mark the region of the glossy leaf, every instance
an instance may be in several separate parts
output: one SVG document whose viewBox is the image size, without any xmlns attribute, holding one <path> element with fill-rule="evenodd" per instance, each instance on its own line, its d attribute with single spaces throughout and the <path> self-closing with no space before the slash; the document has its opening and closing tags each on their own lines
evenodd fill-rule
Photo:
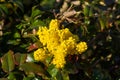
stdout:
<svg viewBox="0 0 120 80">
<path fill-rule="evenodd" d="M 45 26 L 45 23 L 43 21 L 39 20 L 34 20 L 31 25 L 29 29 L 38 28 L 40 26 Z"/>
<path fill-rule="evenodd" d="M 58 69 L 57 68 L 56 69 L 54 65 L 50 65 L 47 70 L 52 77 L 56 77 L 57 73 L 58 73 Z"/>
<path fill-rule="evenodd" d="M 16 53 L 15 56 L 15 62 L 17 65 L 21 65 L 22 64 L 26 61 L 27 55 L 28 54 L 24 54 Z"/>
<path fill-rule="evenodd" d="M 35 73 L 39 75 L 45 75 L 46 73 L 46 72 L 41 66 L 34 63 L 28 62 L 29 63 L 25 63 L 20 66 L 20 70 L 21 69 L 27 73 L 29 74 L 30 73 Z"/>
<path fill-rule="evenodd" d="M 33 19 L 37 16 L 41 14 L 41 11 L 37 9 L 35 9 L 34 11 L 33 9 L 31 16 Z"/>
<path fill-rule="evenodd" d="M 9 72 L 13 70 L 15 66 L 15 62 L 13 53 L 10 49 L 10 51 L 7 52 L 9 53 L 7 53 L 1 58 L 2 68 L 5 72 Z"/>
<path fill-rule="evenodd" d="M 26 62 L 34 62 L 35 61 L 34 58 L 33 54 L 27 54 L 27 57 Z"/>
</svg>

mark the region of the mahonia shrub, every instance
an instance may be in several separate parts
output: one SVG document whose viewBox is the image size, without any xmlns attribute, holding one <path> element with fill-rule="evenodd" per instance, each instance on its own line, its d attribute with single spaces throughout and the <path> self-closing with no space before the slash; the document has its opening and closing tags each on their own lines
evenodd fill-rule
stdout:
<svg viewBox="0 0 120 80">
<path fill-rule="evenodd" d="M 49 25 L 49 27 L 43 26 L 45 27 L 39 27 L 39 29 L 37 33 L 38 37 L 39 37 L 39 41 L 41 42 L 43 46 L 39 48 L 35 51 L 34 52 L 34 59 L 37 61 L 41 61 L 39 62 L 47 63 L 45 62 L 48 57 L 52 57 L 52 59 L 50 63 L 48 64 L 52 64 L 56 66 L 55 67 L 59 69 L 64 67 L 67 62 L 66 63 L 67 59 L 66 61 L 67 58 L 65 58 L 69 55 L 77 55 L 81 54 L 87 50 L 87 43 L 79 40 L 79 37 L 76 35 L 72 34 L 68 28 L 64 28 L 63 24 L 61 27 L 60 24 L 59 20 L 55 19 L 54 19 L 52 20 L 51 21 Z M 61 28 L 62 26 L 62 30 Z"/>
</svg>

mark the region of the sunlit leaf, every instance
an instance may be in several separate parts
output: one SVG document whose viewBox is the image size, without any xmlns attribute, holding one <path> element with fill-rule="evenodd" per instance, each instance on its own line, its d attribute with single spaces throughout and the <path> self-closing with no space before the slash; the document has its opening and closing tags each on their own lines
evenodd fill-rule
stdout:
<svg viewBox="0 0 120 80">
<path fill-rule="evenodd" d="M 17 32 L 14 33 L 14 38 L 20 38 L 20 34 Z"/>
<path fill-rule="evenodd" d="M 8 76 L 7 78 L 10 80 L 16 80 L 15 75 L 11 72 Z"/>
<path fill-rule="evenodd" d="M 29 28 L 29 29 L 38 28 L 40 26 L 45 26 L 46 25 L 43 21 L 39 20 L 34 20 Z"/>
<path fill-rule="evenodd" d="M 54 65 L 50 65 L 47 70 L 52 77 L 56 77 L 57 74 L 59 70 L 57 68 L 56 69 Z"/>
<path fill-rule="evenodd" d="M 10 51 L 7 52 L 9 53 L 7 53 L 1 58 L 2 68 L 5 72 L 9 72 L 13 70 L 15 65 L 15 61 L 14 58 L 13 53 L 10 49 Z"/>
<path fill-rule="evenodd" d="M 83 12 L 84 10 L 84 15 L 87 16 L 89 15 L 89 10 L 88 6 L 85 6 Z"/>
<path fill-rule="evenodd" d="M 40 10 L 36 9 L 34 10 L 32 10 L 32 12 L 31 16 L 33 19 L 37 16 L 39 15 L 39 17 L 42 12 Z"/>
</svg>

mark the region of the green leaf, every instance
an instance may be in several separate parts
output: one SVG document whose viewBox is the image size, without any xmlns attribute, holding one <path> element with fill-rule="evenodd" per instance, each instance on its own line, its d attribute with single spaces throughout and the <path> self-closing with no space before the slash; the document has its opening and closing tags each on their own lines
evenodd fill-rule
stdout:
<svg viewBox="0 0 120 80">
<path fill-rule="evenodd" d="M 26 61 L 27 55 L 28 54 L 24 54 L 16 53 L 15 56 L 15 62 L 17 65 L 21 65 L 22 64 Z"/>
<path fill-rule="evenodd" d="M 45 26 L 46 25 L 43 21 L 39 20 L 34 20 L 32 23 L 30 28 L 32 29 L 37 27 L 40 26 Z"/>
<path fill-rule="evenodd" d="M 20 66 L 20 69 L 24 70 L 25 72 L 29 74 L 30 73 L 35 73 L 41 76 L 46 75 L 46 72 L 41 66 L 34 63 L 28 62 L 29 63 L 25 63 Z"/>
<path fill-rule="evenodd" d="M 17 29 L 22 29 L 23 27 L 23 25 L 21 24 L 19 24 L 17 25 L 16 26 Z"/>
<path fill-rule="evenodd" d="M 57 80 L 63 80 L 63 77 L 61 71 L 58 71 L 57 75 L 56 76 Z"/>
<path fill-rule="evenodd" d="M 89 9 L 87 5 L 86 4 L 83 11 L 85 16 L 88 16 L 89 14 Z"/>
<path fill-rule="evenodd" d="M 12 72 L 8 75 L 8 79 L 11 80 L 16 80 L 15 76 Z"/>
<path fill-rule="evenodd" d="M 52 77 L 56 77 L 57 74 L 59 70 L 57 68 L 56 69 L 54 65 L 50 65 L 47 70 Z"/>
<path fill-rule="evenodd" d="M 33 20 L 34 18 L 42 13 L 40 10 L 36 9 L 34 10 L 32 10 L 32 13 L 31 16 Z"/>
<path fill-rule="evenodd" d="M 49 65 L 53 57 L 54 56 L 48 56 L 45 61 L 47 65 L 48 64 Z"/>
<path fill-rule="evenodd" d="M 93 9 L 91 7 L 89 11 L 89 16 L 92 17 L 93 15 Z"/>
<path fill-rule="evenodd" d="M 6 43 L 9 44 L 16 45 L 20 44 L 20 39 L 16 40 L 10 40 Z"/>
<path fill-rule="evenodd" d="M 33 54 L 27 54 L 27 57 L 26 62 L 34 62 L 35 61 L 34 58 Z"/>
<path fill-rule="evenodd" d="M 0 7 L 3 11 L 4 12 L 7 14 L 8 14 L 8 9 L 4 4 L 0 4 Z"/>
<path fill-rule="evenodd" d="M 64 80 L 70 80 L 69 77 L 68 72 L 63 70 L 61 72 L 63 79 Z"/>
<path fill-rule="evenodd" d="M 19 33 L 17 32 L 14 33 L 14 38 L 20 38 L 21 37 Z"/>
<path fill-rule="evenodd" d="M 13 53 L 10 49 L 10 51 L 7 52 L 9 53 L 7 53 L 1 58 L 2 68 L 5 72 L 9 72 L 13 70 L 15 66 L 15 62 Z"/>
<path fill-rule="evenodd" d="M 42 6 L 43 6 L 43 7 L 48 9 L 53 8 L 55 0 L 41 0 L 43 1 L 39 4 Z"/>
<path fill-rule="evenodd" d="M 15 5 L 19 8 L 20 8 L 21 11 L 24 12 L 24 8 L 23 4 L 19 1 L 15 0 L 17 1 L 14 1 L 14 5 Z"/>
<path fill-rule="evenodd" d="M 101 27 L 100 31 L 103 31 L 105 27 L 105 20 L 104 19 L 106 18 L 99 18 L 100 27 Z"/>
</svg>

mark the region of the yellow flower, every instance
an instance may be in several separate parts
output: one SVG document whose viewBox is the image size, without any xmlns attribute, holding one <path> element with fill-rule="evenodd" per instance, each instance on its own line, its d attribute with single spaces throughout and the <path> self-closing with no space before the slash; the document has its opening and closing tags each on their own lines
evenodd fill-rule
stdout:
<svg viewBox="0 0 120 80">
<path fill-rule="evenodd" d="M 35 51 L 34 52 L 34 59 L 37 61 L 44 61 L 47 55 L 46 56 L 46 51 L 43 49 L 41 48 Z"/>
<path fill-rule="evenodd" d="M 46 44 L 49 39 L 48 35 L 49 37 L 48 32 L 48 31 L 47 27 L 40 27 L 37 33 L 41 43 L 43 43 L 43 45 L 47 45 Z"/>
<path fill-rule="evenodd" d="M 66 28 L 65 29 L 59 30 L 60 41 L 62 41 L 68 39 L 70 37 L 74 35 L 68 30 L 70 29 Z"/>
<path fill-rule="evenodd" d="M 49 25 L 49 28 L 52 29 L 59 29 L 60 24 L 58 20 L 57 19 L 53 19 L 53 21 L 52 19 Z"/>
<path fill-rule="evenodd" d="M 56 53 L 54 56 L 52 63 L 57 67 L 55 68 L 63 68 L 66 63 L 65 58 L 65 57 L 64 53 Z"/>
<path fill-rule="evenodd" d="M 76 49 L 80 54 L 85 51 L 87 50 L 87 46 L 86 42 L 79 42 L 81 43 L 77 44 Z"/>
<path fill-rule="evenodd" d="M 60 38 L 58 34 L 58 30 L 49 30 L 49 35 L 48 36 L 49 40 L 47 40 L 47 47 L 50 52 L 54 50 L 55 48 L 56 50 L 56 47 L 60 44 L 59 39 Z"/>
<path fill-rule="evenodd" d="M 69 37 L 69 39 L 63 41 L 60 46 L 62 46 L 60 47 L 64 49 L 62 50 L 65 50 L 67 54 L 75 54 L 75 49 L 76 51 L 75 47 L 76 49 L 76 43 L 74 38 L 73 37 Z"/>
<path fill-rule="evenodd" d="M 79 42 L 79 37 L 76 35 L 72 34 L 68 28 L 63 29 L 65 28 L 60 29 L 59 26 L 60 28 L 60 24 L 58 20 L 56 19 L 53 20 L 52 19 L 49 25 L 49 28 L 45 27 L 40 27 L 37 33 L 38 37 L 39 37 L 40 41 L 43 45 L 43 48 L 41 48 L 37 50 L 34 52 L 34 56 L 35 60 L 40 61 L 46 61 L 44 60 L 48 57 L 46 56 L 53 56 L 52 65 L 53 63 L 56 67 L 57 68 L 63 68 L 66 63 L 65 57 L 68 55 L 72 55 L 77 53 L 77 54 L 79 53 L 80 54 L 86 50 L 87 50 L 87 46 L 86 42 L 81 42 L 77 44 L 78 40 Z M 46 53 L 47 51 L 47 55 Z"/>
</svg>

